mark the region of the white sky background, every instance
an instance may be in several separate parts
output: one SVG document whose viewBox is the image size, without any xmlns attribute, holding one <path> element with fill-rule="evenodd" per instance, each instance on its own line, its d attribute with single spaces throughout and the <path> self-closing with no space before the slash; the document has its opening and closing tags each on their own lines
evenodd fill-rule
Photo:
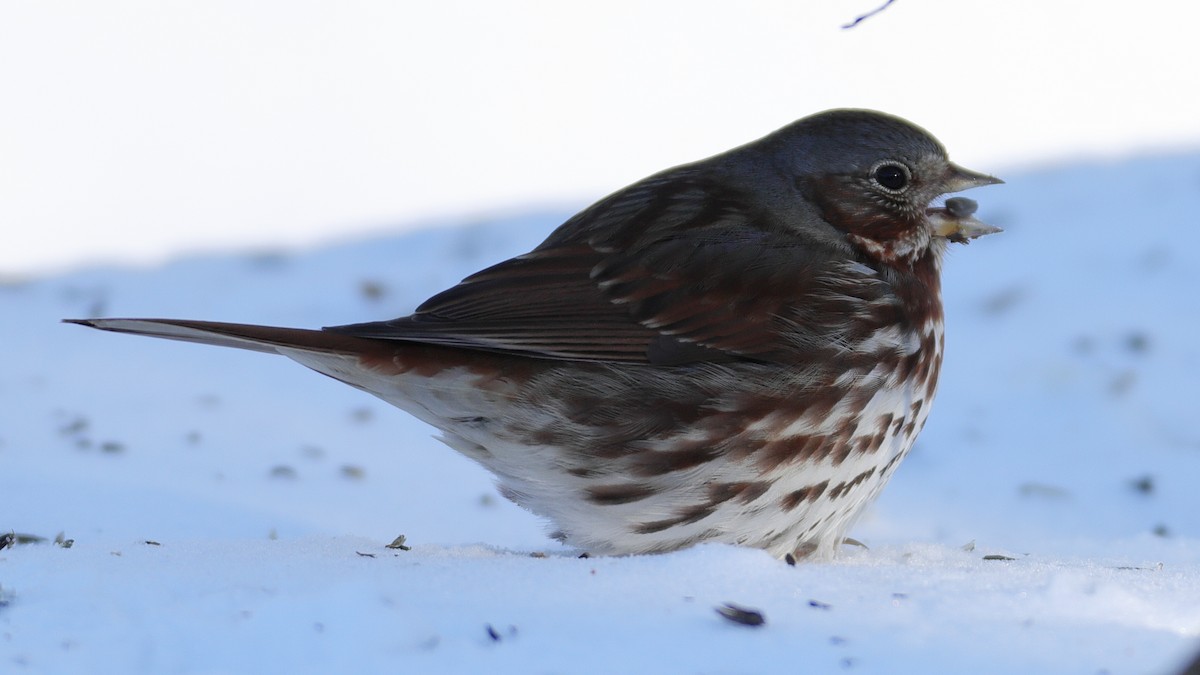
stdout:
<svg viewBox="0 0 1200 675">
<path fill-rule="evenodd" d="M 904 116 L 933 131 L 962 165 L 989 172 L 1070 159 L 1200 147 L 1200 43 L 1195 36 L 1200 3 L 1151 0 L 1121 3 L 1048 1 L 902 0 L 848 32 L 839 26 L 878 5 L 877 0 L 745 2 L 471 2 L 166 0 L 45 2 L 0 0 L 0 276 L 41 273 L 95 260 L 148 263 L 196 249 L 301 245 L 440 218 L 451 220 L 540 204 L 581 205 L 657 170 L 733 147 L 809 113 L 832 107 L 872 107 Z"/>
</svg>

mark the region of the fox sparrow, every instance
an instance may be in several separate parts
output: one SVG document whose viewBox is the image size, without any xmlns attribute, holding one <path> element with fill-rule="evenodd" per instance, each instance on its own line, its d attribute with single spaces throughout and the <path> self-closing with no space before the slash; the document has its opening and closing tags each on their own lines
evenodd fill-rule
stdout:
<svg viewBox="0 0 1200 675">
<path fill-rule="evenodd" d="M 410 316 L 388 321 L 309 330 L 183 320 L 95 319 L 72 321 L 96 328 L 277 353 L 381 398 L 442 430 L 444 442 L 494 472 L 504 496 L 553 522 L 555 538 L 594 554 L 661 553 L 709 540 L 762 548 L 780 557 L 833 554 L 855 518 L 888 481 L 925 423 L 935 393 L 944 346 L 939 272 L 946 246 L 998 230 L 973 218 L 974 202 L 958 197 L 933 207 L 937 196 L 1001 181 L 954 165 L 936 138 L 906 120 L 868 110 L 832 110 L 802 119 L 758 140 L 702 161 L 666 170 L 606 197 L 565 222 L 534 250 L 481 271 L 425 302 Z"/>
</svg>

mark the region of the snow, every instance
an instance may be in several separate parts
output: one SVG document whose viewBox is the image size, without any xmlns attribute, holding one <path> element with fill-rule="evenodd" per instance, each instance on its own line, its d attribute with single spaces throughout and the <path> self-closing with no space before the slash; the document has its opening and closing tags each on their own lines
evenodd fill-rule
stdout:
<svg viewBox="0 0 1200 675">
<path fill-rule="evenodd" d="M 1200 432 L 1193 427 L 1200 362 L 1195 252 L 1200 241 L 1200 155 L 1188 154 L 1049 168 L 1003 176 L 1009 184 L 975 191 L 981 218 L 1007 230 L 954 251 L 946 266 L 947 350 L 940 396 L 917 448 L 852 535 L 870 548 L 848 547 L 835 562 L 788 566 L 759 551 L 711 545 L 660 556 L 584 559 L 546 539 L 537 519 L 496 496 L 486 473 L 433 439 L 431 429 L 372 398 L 276 357 L 100 333 L 57 323 L 66 316 L 161 316 L 313 326 L 396 317 L 477 268 L 531 248 L 568 213 L 540 213 L 311 249 L 183 258 L 159 268 L 89 268 L 45 279 L 5 279 L 0 287 L 0 402 L 0 529 L 47 538 L 0 551 L 0 669 L 9 672 L 552 672 L 1173 673 L 1200 647 Z M 728 602 L 762 611 L 764 627 L 736 626 L 713 611 Z M 385 547 L 403 533 L 412 550 Z M 51 542 L 61 531 L 70 548 Z"/>
</svg>

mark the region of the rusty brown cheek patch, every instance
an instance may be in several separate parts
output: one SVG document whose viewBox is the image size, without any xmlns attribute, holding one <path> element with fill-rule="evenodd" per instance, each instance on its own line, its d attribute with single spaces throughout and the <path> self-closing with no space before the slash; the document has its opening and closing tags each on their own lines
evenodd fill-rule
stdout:
<svg viewBox="0 0 1200 675">
<path fill-rule="evenodd" d="M 842 176 L 827 176 L 814 181 L 814 185 L 806 191 L 817 205 L 826 220 L 845 232 L 855 234 L 878 241 L 885 241 L 897 238 L 910 230 L 913 224 L 885 210 L 864 196 L 865 188 Z"/>
</svg>

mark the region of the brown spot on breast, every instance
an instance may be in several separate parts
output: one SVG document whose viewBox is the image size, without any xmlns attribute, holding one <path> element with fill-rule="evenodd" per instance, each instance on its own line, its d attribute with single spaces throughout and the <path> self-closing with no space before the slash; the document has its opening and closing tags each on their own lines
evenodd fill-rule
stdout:
<svg viewBox="0 0 1200 675">
<path fill-rule="evenodd" d="M 931 374 L 935 381 L 941 358 L 936 350 L 936 338 L 931 332 L 922 336 L 920 349 L 909 358 L 916 360 L 912 367 L 912 377 L 919 381 L 927 381 Z"/>
<path fill-rule="evenodd" d="M 921 410 L 924 404 L 924 399 L 917 399 L 912 403 L 911 408 L 912 412 L 911 413 L 914 418 L 918 417 Z"/>
<path fill-rule="evenodd" d="M 886 428 L 874 434 L 858 436 L 854 437 L 852 444 L 854 453 L 859 454 L 870 454 L 878 451 L 882 446 L 886 440 L 888 433 Z"/>
<path fill-rule="evenodd" d="M 622 484 L 614 484 L 589 487 L 586 491 L 588 500 L 599 505 L 614 505 L 628 503 L 644 499 L 654 494 L 655 490 L 649 485 L 637 483 L 626 483 Z"/>
<path fill-rule="evenodd" d="M 721 483 L 714 483 L 709 486 L 710 503 L 718 504 L 735 498 L 743 504 L 748 504 L 757 499 L 769 489 L 771 483 L 766 481 L 757 481 L 755 482 Z"/>
<path fill-rule="evenodd" d="M 895 416 L 891 413 L 886 413 L 879 416 L 876 422 L 877 432 L 882 435 L 886 435 L 890 426 Z"/>
<path fill-rule="evenodd" d="M 789 463 L 801 463 L 817 457 L 823 454 L 822 450 L 828 440 L 826 436 L 814 435 L 798 435 L 789 437 L 770 440 L 765 442 L 753 452 L 758 467 L 764 472 L 769 472 Z"/>
<path fill-rule="evenodd" d="M 662 531 L 675 526 L 695 523 L 711 514 L 715 509 L 716 505 L 710 503 L 697 505 L 680 510 L 674 517 L 637 524 L 633 529 L 636 534 L 650 534 Z"/>
<path fill-rule="evenodd" d="M 837 405 L 847 395 L 847 389 L 840 387 L 829 386 L 821 388 L 803 399 L 803 409 L 802 414 L 810 420 L 820 420 L 829 416 Z"/>
<path fill-rule="evenodd" d="M 615 439 L 596 439 L 589 444 L 586 449 L 586 455 L 589 460 L 593 458 L 615 459 L 639 452 L 636 448 L 625 442 L 620 442 L 624 439 L 617 438 L 615 442 L 607 442 Z M 569 433 L 561 433 L 557 444 L 570 445 L 575 437 Z"/>
<path fill-rule="evenodd" d="M 758 400 L 748 397 L 740 397 L 734 409 L 717 411 L 709 407 L 700 408 L 700 403 L 696 404 L 697 408 L 687 425 L 702 432 L 712 438 L 732 438 L 744 432 L 749 425 L 767 415 L 781 413 L 782 402 L 776 399 L 768 398 Z"/>
<path fill-rule="evenodd" d="M 632 409 L 628 401 L 615 399 L 605 394 L 574 391 L 556 401 L 562 406 L 562 414 L 568 421 L 587 427 L 620 429 L 627 428 L 637 428 L 639 438 L 663 438 L 677 433 L 680 429 L 693 428 L 706 412 L 704 405 L 706 398 L 702 393 L 696 393 L 683 399 L 675 400 L 660 396 L 645 400 L 641 406 Z M 576 377 L 587 378 L 586 372 Z"/>
<path fill-rule="evenodd" d="M 850 493 L 857 486 L 875 474 L 875 468 L 872 468 L 859 474 L 849 481 L 842 482 L 829 491 L 829 499 L 837 499 Z"/>
<path fill-rule="evenodd" d="M 784 496 L 780 502 L 783 509 L 789 511 L 794 509 L 805 501 L 810 502 L 814 502 L 822 496 L 829 485 L 829 481 L 827 480 L 792 492 Z"/>
<path fill-rule="evenodd" d="M 940 357 L 935 359 L 931 359 L 933 362 L 930 371 L 929 379 L 926 382 L 926 389 L 925 394 L 927 398 L 932 398 L 936 390 L 938 380 L 940 376 L 941 361 Z"/>
<path fill-rule="evenodd" d="M 845 407 L 850 410 L 859 411 L 865 408 L 872 398 L 882 389 L 884 382 L 884 378 L 880 377 L 868 378 L 860 380 L 856 385 L 847 391 L 844 398 L 845 402 Z M 885 365 L 887 360 L 882 360 L 879 365 Z"/>
<path fill-rule="evenodd" d="M 716 458 L 719 453 L 708 442 L 691 444 L 681 449 L 658 451 L 647 450 L 631 455 L 628 460 L 630 469 L 636 476 L 656 476 L 688 469 L 704 464 Z"/>
<path fill-rule="evenodd" d="M 895 360 L 894 375 L 897 381 L 908 381 L 921 362 L 923 357 L 923 352 L 919 350 L 913 354 L 903 355 L 898 355 Z"/>
<path fill-rule="evenodd" d="M 833 466 L 839 466 L 848 459 L 854 448 L 851 443 L 844 436 L 840 436 L 836 440 L 834 444 L 830 449 L 830 458 Z"/>
</svg>

